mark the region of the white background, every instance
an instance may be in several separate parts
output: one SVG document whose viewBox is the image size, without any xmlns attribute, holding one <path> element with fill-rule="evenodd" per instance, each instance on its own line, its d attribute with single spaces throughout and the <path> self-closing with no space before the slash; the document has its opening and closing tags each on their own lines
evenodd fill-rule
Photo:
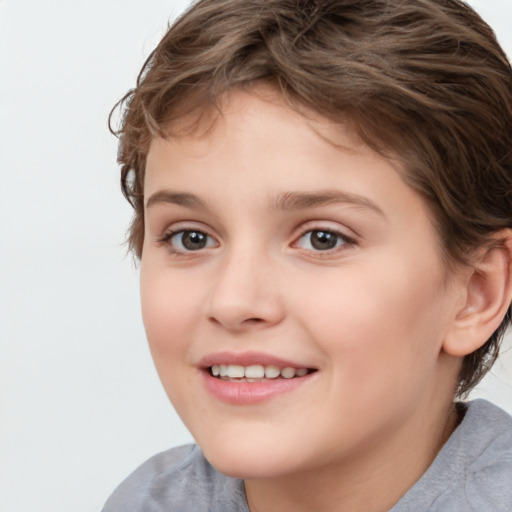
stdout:
<svg viewBox="0 0 512 512">
<path fill-rule="evenodd" d="M 119 193 L 116 142 L 107 129 L 107 114 L 113 105 L 134 83 L 139 68 L 166 28 L 167 21 L 182 10 L 186 1 L 140 0 L 0 0 L 0 385 L 1 413 L 0 438 L 0 512 L 97 512 L 113 488 L 141 462 L 156 452 L 191 439 L 168 403 L 154 371 L 146 344 L 139 309 L 137 271 L 121 244 L 132 211 Z M 508 352 L 476 394 L 489 398 L 512 413 L 512 351 Z M 512 0 L 475 0 L 471 2 L 495 28 L 504 47 L 512 55 Z"/>
</svg>

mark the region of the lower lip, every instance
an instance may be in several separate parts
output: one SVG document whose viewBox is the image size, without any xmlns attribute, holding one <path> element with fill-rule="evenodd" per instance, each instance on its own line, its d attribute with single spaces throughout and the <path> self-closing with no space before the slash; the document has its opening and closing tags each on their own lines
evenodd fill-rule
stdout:
<svg viewBox="0 0 512 512">
<path fill-rule="evenodd" d="M 295 377 L 291 379 L 278 378 L 276 379 L 270 379 L 260 382 L 240 382 L 223 380 L 212 376 L 207 370 L 202 371 L 204 384 L 207 390 L 218 399 L 228 404 L 241 405 L 249 405 L 261 403 L 269 400 L 279 395 L 293 391 L 297 389 L 311 379 L 314 374 L 309 374 L 302 377 Z"/>
</svg>

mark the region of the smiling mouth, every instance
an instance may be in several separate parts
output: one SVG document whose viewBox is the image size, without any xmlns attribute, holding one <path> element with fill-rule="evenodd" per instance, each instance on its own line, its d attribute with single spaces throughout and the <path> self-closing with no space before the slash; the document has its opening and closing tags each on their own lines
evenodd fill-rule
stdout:
<svg viewBox="0 0 512 512">
<path fill-rule="evenodd" d="M 315 369 L 307 368 L 279 367 L 275 365 L 253 365 L 247 366 L 235 365 L 215 364 L 207 368 L 210 375 L 221 380 L 236 382 L 259 382 L 283 379 L 291 379 L 303 377 L 316 371 Z"/>
</svg>

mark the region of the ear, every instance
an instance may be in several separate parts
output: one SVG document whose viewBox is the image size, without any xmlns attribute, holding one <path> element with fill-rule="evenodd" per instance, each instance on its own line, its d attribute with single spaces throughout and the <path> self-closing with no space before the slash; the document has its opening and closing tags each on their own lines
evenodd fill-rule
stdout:
<svg viewBox="0 0 512 512">
<path fill-rule="evenodd" d="M 478 253 L 472 266 L 472 271 L 465 282 L 466 300 L 462 308 L 458 310 L 453 326 L 447 334 L 443 344 L 444 351 L 451 355 L 461 357 L 468 355 L 484 345 L 501 323 L 512 301 L 512 230 L 507 229 L 499 232 L 493 237 L 494 243 Z"/>
</svg>

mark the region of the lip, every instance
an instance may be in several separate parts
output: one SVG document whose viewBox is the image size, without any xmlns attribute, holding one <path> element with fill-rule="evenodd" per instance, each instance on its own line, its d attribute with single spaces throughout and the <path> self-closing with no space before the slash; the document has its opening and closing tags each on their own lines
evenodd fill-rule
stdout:
<svg viewBox="0 0 512 512">
<path fill-rule="evenodd" d="M 298 368 L 312 368 L 299 363 L 287 360 L 267 354 L 255 352 L 233 353 L 227 351 L 208 355 L 200 360 L 199 367 L 204 386 L 209 393 L 222 402 L 233 405 L 254 405 L 269 401 L 279 396 L 296 390 L 314 379 L 317 372 L 313 372 L 301 377 L 296 377 L 289 379 L 280 378 L 251 383 L 247 382 L 228 381 L 217 378 L 211 375 L 207 368 L 215 364 L 238 365 L 244 366 L 257 365 L 273 365 L 283 368 L 287 367 Z"/>
</svg>

